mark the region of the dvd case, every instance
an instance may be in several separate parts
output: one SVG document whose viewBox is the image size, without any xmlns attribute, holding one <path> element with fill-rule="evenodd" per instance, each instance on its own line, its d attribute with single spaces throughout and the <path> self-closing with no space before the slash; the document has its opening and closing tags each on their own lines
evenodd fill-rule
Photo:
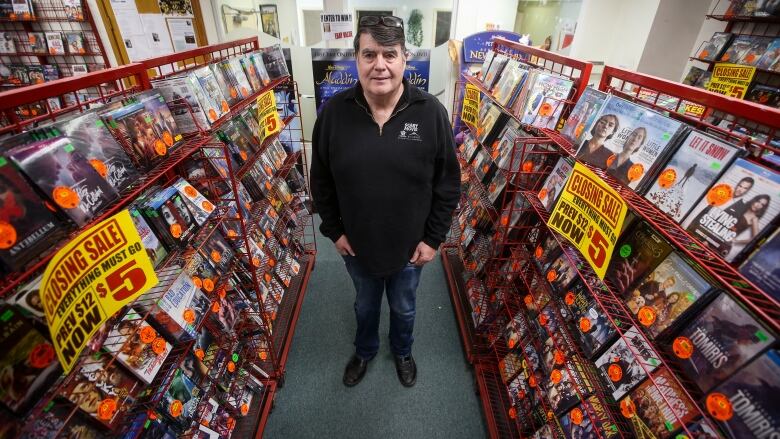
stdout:
<svg viewBox="0 0 780 439">
<path fill-rule="evenodd" d="M 638 384 L 645 379 L 647 375 L 657 368 L 660 363 L 660 359 L 656 357 L 652 348 L 635 327 L 631 327 L 595 361 L 598 372 L 607 388 L 615 400 L 619 400 Z"/>
<path fill-rule="evenodd" d="M 548 176 L 538 193 L 538 197 L 548 212 L 552 210 L 554 206 L 558 196 L 566 183 L 573 168 L 572 160 L 561 156 L 553 169 Z"/>
<path fill-rule="evenodd" d="M 591 127 L 593 122 L 607 98 L 607 94 L 588 86 L 583 92 L 571 113 L 566 120 L 560 133 L 575 146 L 580 145 L 586 132 L 587 128 Z"/>
<path fill-rule="evenodd" d="M 265 69 L 269 76 L 270 80 L 274 80 L 286 76 L 290 75 L 281 45 L 275 44 L 261 49 L 262 59 Z"/>
<path fill-rule="evenodd" d="M 774 222 L 780 212 L 780 175 L 779 173 L 739 157 L 712 186 L 704 197 L 699 201 L 686 218 L 683 225 L 689 233 L 728 262 L 734 262 L 753 247 Z"/>
<path fill-rule="evenodd" d="M 732 34 L 723 32 L 715 32 L 712 36 L 703 46 L 696 56 L 698 58 L 710 61 L 714 61 L 720 59 L 721 56 L 731 40 L 733 36 Z"/>
<path fill-rule="evenodd" d="M 683 389 L 676 382 L 667 369 L 661 369 L 653 374 L 653 381 L 647 379 L 620 402 L 621 407 L 627 406 L 634 407 L 636 420 L 632 419 L 632 426 L 637 437 L 644 437 L 648 429 L 657 438 L 673 438 L 675 432 L 681 429 L 683 425 L 688 425 L 698 415 L 698 411 Z"/>
<path fill-rule="evenodd" d="M 172 345 L 161 336 L 134 310 L 129 310 L 121 320 L 111 330 L 102 346 L 114 355 L 118 361 L 142 381 L 148 385 L 152 382 L 172 349 Z"/>
<path fill-rule="evenodd" d="M 774 336 L 749 314 L 735 301 L 726 294 L 721 294 L 678 334 L 678 338 L 685 337 L 692 347 L 692 352 L 689 358 L 680 358 L 679 362 L 684 373 L 699 386 L 702 391 L 706 392 L 729 377 L 775 341 Z"/>
<path fill-rule="evenodd" d="M 630 229 L 619 238 L 615 247 L 616 251 L 613 255 L 605 276 L 605 280 L 609 281 L 614 288 L 614 292 L 619 295 L 623 295 L 626 291 L 660 264 L 673 249 L 670 245 L 647 221 L 639 221 L 634 223 Z"/>
<path fill-rule="evenodd" d="M 528 82 L 526 99 L 521 112 L 517 112 L 522 122 L 536 127 L 554 130 L 565 106 L 573 84 L 571 80 L 557 75 L 537 72 L 534 78 Z"/>
<path fill-rule="evenodd" d="M 777 263 L 780 261 L 780 231 L 776 231 L 765 242 L 761 243 L 758 247 L 740 267 L 740 271 L 745 278 L 752 282 L 759 288 L 768 294 L 776 300 L 780 302 L 780 264 Z"/>
<path fill-rule="evenodd" d="M 8 152 L 10 158 L 38 188 L 77 224 L 82 227 L 119 197 L 114 189 L 93 167 L 82 153 L 78 150 L 67 137 L 56 137 L 27 145 L 15 147 Z"/>
<path fill-rule="evenodd" d="M 692 130 L 664 166 L 644 197 L 674 219 L 677 223 L 681 223 L 687 214 L 710 187 L 729 166 L 736 156 L 741 155 L 741 151 L 737 146 L 706 134 L 697 130 Z"/>
</svg>

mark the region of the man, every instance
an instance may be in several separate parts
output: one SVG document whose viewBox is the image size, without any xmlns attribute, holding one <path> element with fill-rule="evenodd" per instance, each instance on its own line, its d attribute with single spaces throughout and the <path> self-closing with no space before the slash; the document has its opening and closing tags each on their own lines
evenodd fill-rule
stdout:
<svg viewBox="0 0 780 439">
<path fill-rule="evenodd" d="M 312 195 L 322 220 L 320 231 L 335 243 L 337 251 L 342 255 L 356 290 L 355 311 L 357 322 L 354 354 L 347 365 L 343 379 L 345 385 L 354 386 L 363 378 L 369 361 L 376 355 L 379 347 L 378 330 L 382 297 L 385 290 L 390 308 L 390 342 L 399 379 L 408 388 L 416 383 L 416 366 L 411 352 L 415 311 L 416 290 L 423 265 L 432 260 L 449 229 L 452 214 L 459 200 L 460 176 L 453 137 L 446 110 L 434 97 L 409 84 L 404 78 L 406 55 L 403 20 L 392 16 L 366 16 L 361 18 L 354 41 L 359 83 L 354 87 L 335 95 L 324 106 L 314 126 L 311 174 Z"/>
</svg>

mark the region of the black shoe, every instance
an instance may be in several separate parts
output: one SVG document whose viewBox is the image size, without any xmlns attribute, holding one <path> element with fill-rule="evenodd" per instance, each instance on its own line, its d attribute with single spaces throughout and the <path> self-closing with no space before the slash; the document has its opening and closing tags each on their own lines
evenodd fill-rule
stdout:
<svg viewBox="0 0 780 439">
<path fill-rule="evenodd" d="M 395 363 L 398 377 L 402 385 L 406 387 L 411 387 L 415 385 L 417 372 L 416 364 L 411 354 L 404 357 L 395 356 Z"/>
<path fill-rule="evenodd" d="M 360 358 L 356 355 L 353 355 L 345 369 L 343 380 L 344 385 L 348 387 L 352 387 L 358 384 L 362 379 L 366 373 L 368 361 Z"/>
</svg>

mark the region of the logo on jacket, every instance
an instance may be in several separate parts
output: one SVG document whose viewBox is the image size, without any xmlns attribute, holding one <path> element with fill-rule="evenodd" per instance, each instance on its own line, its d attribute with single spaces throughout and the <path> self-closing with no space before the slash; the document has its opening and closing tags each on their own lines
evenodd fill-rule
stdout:
<svg viewBox="0 0 780 439">
<path fill-rule="evenodd" d="M 405 123 L 403 128 L 400 132 L 398 136 L 398 140 L 422 141 L 422 140 L 418 132 L 418 123 Z"/>
</svg>

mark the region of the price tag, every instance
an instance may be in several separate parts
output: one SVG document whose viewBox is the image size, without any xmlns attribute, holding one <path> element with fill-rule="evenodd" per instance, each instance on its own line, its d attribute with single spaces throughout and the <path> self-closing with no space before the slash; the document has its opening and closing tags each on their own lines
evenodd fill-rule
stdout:
<svg viewBox="0 0 780 439">
<path fill-rule="evenodd" d="M 262 140 L 271 135 L 280 131 L 282 127 L 282 125 L 276 106 L 275 97 L 273 91 L 270 90 L 257 97 L 258 115 L 258 123 L 261 129 L 259 136 Z"/>
</svg>

